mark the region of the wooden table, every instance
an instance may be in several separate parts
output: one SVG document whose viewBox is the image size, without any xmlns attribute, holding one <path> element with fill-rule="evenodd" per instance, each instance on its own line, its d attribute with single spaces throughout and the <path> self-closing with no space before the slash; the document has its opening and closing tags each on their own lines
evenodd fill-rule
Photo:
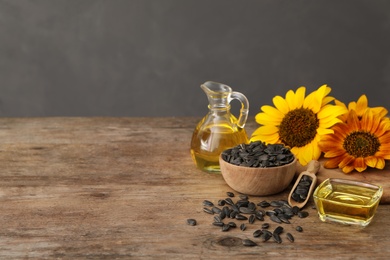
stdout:
<svg viewBox="0 0 390 260">
<path fill-rule="evenodd" d="M 227 197 L 226 192 L 231 190 L 224 181 L 221 175 L 204 173 L 195 168 L 189 153 L 189 144 L 193 129 L 199 119 L 195 118 L 1 118 L 0 126 L 0 259 L 149 259 L 264 259 L 293 259 L 388 259 L 390 255 L 390 205 L 381 204 L 372 223 L 364 229 L 320 222 L 312 203 L 305 209 L 310 215 L 305 220 L 297 217 L 291 218 L 291 224 L 282 224 L 286 233 L 290 231 L 295 237 L 295 242 L 291 243 L 281 234 L 284 241 L 280 244 L 273 241 L 261 242 L 251 234 L 263 224 L 260 220 L 250 224 L 245 221 L 234 221 L 238 224 L 247 223 L 247 228 L 244 232 L 237 228 L 224 232 L 212 225 L 213 216 L 204 212 L 202 202 L 206 199 L 216 202 Z M 249 197 L 254 202 L 286 199 L 287 191 L 277 195 L 266 197 Z M 259 243 L 256 247 L 244 247 L 241 240 L 248 238 Z M 197 219 L 197 226 L 186 225 L 187 218 Z M 301 233 L 294 230 L 298 224 L 305 230 Z M 266 219 L 272 229 L 279 225 Z M 254 129 L 255 123 L 250 121 L 247 129 Z"/>
</svg>

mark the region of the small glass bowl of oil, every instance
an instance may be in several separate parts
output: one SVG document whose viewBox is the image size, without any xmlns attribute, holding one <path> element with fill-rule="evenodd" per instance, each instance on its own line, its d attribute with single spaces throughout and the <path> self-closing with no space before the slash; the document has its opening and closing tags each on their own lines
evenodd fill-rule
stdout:
<svg viewBox="0 0 390 260">
<path fill-rule="evenodd" d="M 373 218 L 383 193 L 383 187 L 364 182 L 333 178 L 329 178 L 321 183 L 315 190 L 313 195 L 320 219 L 325 222 L 326 221 L 336 222 L 349 225 L 357 225 L 363 227 L 367 226 Z"/>
</svg>

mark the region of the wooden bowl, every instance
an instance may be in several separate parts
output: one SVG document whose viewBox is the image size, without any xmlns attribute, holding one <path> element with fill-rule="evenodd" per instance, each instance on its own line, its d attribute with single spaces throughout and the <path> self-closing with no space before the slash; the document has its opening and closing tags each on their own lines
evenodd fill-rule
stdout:
<svg viewBox="0 0 390 260">
<path fill-rule="evenodd" d="M 275 194 L 280 192 L 287 188 L 295 175 L 297 161 L 296 157 L 291 163 L 282 166 L 263 168 L 257 168 L 233 165 L 223 160 L 221 156 L 219 158 L 220 167 L 222 175 L 227 184 L 233 189 L 238 192 L 246 195 L 263 196 Z"/>
</svg>

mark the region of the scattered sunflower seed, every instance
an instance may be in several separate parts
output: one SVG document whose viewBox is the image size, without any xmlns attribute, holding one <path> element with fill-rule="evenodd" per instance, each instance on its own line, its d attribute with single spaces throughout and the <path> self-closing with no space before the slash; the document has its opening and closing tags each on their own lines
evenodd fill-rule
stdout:
<svg viewBox="0 0 390 260">
<path fill-rule="evenodd" d="M 234 197 L 235 196 L 233 192 L 228 192 L 226 193 L 228 197 Z"/>
<path fill-rule="evenodd" d="M 195 226 L 197 223 L 195 219 L 187 219 L 187 224 L 191 226 Z"/>
<path fill-rule="evenodd" d="M 246 246 L 258 246 L 256 245 L 258 244 L 253 241 L 249 239 L 245 239 L 243 240 L 242 241 L 243 245 Z"/>
<path fill-rule="evenodd" d="M 303 231 L 303 228 L 301 226 L 297 226 L 296 229 L 296 231 L 301 232 Z"/>
<path fill-rule="evenodd" d="M 254 231 L 253 235 L 254 237 L 258 237 L 262 235 L 263 234 L 262 230 L 258 229 L 259 230 Z"/>
<path fill-rule="evenodd" d="M 291 242 L 294 242 L 294 238 L 292 234 L 291 233 L 287 233 L 286 235 L 288 240 Z"/>
<path fill-rule="evenodd" d="M 208 200 L 204 200 L 203 202 L 203 206 L 212 207 L 215 205 L 210 201 Z"/>
<path fill-rule="evenodd" d="M 262 226 L 263 229 L 268 229 L 270 225 L 268 224 L 270 223 L 266 223 L 262 224 Z"/>
<path fill-rule="evenodd" d="M 246 228 L 246 225 L 244 223 L 240 225 L 240 228 L 243 232 Z"/>
</svg>

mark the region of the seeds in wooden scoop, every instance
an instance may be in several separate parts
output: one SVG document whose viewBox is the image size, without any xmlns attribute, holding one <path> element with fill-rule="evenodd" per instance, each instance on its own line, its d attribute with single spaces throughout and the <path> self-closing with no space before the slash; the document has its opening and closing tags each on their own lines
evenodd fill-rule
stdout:
<svg viewBox="0 0 390 260">
<path fill-rule="evenodd" d="M 303 175 L 294 191 L 293 192 L 291 196 L 292 199 L 299 203 L 300 203 L 306 200 L 309 190 L 310 186 L 312 182 L 313 181 L 311 177 L 306 175 Z"/>
</svg>

